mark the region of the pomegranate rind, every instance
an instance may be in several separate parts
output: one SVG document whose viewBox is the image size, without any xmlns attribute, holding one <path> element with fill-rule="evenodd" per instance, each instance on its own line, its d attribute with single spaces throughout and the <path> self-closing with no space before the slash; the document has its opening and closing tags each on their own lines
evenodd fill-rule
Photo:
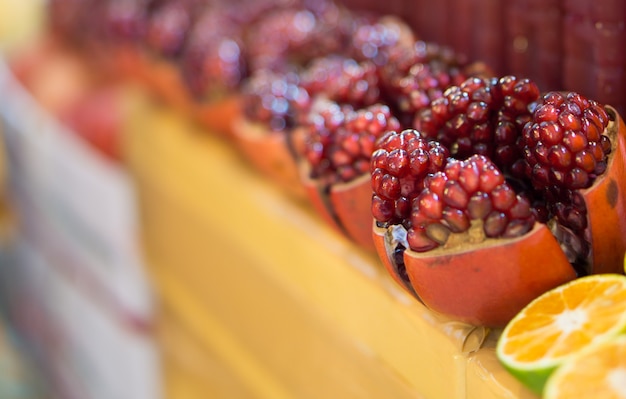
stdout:
<svg viewBox="0 0 626 399">
<path fill-rule="evenodd" d="M 491 239 L 479 245 L 471 245 L 461 250 L 451 250 L 419 253 L 411 250 L 404 250 L 404 262 L 409 281 L 405 281 L 400 277 L 392 259 L 391 249 L 385 242 L 386 229 L 374 226 L 373 235 L 377 251 L 384 265 L 394 280 L 433 311 L 466 323 L 497 328 L 505 326 L 525 305 L 538 296 L 551 289 L 577 277 L 575 271 L 568 261 L 558 243 L 545 224 L 537 224 L 530 232 L 518 238 L 508 239 Z"/>
<path fill-rule="evenodd" d="M 409 281 L 402 279 L 399 274 L 398 267 L 392 259 L 393 249 L 387 241 L 387 236 L 390 231 L 386 228 L 377 226 L 374 220 L 372 230 L 372 238 L 374 243 L 374 247 L 384 267 L 388 273 L 396 283 L 418 299 L 418 297 Z"/>
<path fill-rule="evenodd" d="M 530 232 L 518 238 L 512 239 L 493 239 L 485 241 L 485 245 L 473 246 L 459 252 L 449 251 L 435 251 L 419 253 L 407 249 L 404 254 L 405 267 L 412 286 L 426 306 L 437 312 L 470 324 L 494 327 L 503 327 L 532 300 L 550 289 L 576 278 L 576 273 L 563 252 L 559 244 L 546 225 L 537 224 Z"/>
<path fill-rule="evenodd" d="M 371 200 L 372 196 L 371 179 L 369 174 L 365 174 L 349 182 L 333 184 L 328 188 L 318 180 L 310 178 L 310 167 L 304 163 L 300 165 L 301 177 L 309 201 L 318 215 L 337 232 L 344 236 L 364 250 L 372 252 L 376 252 L 374 241 L 372 237 L 372 227 L 373 217 L 371 213 Z"/>
<path fill-rule="evenodd" d="M 241 115 L 233 124 L 233 137 L 235 145 L 247 162 L 260 173 L 288 194 L 297 199 L 304 200 L 308 197 L 300 177 L 298 165 L 288 142 L 286 133 L 281 131 L 272 131 L 262 124 L 251 122 Z"/>
<path fill-rule="evenodd" d="M 234 93 L 225 93 L 219 98 L 203 100 L 194 98 L 187 87 L 181 74 L 180 69 L 175 63 L 165 59 L 143 51 L 135 46 L 118 45 L 114 51 L 118 74 L 125 78 L 137 81 L 153 95 L 158 99 L 214 134 L 227 138 L 233 138 L 233 122 L 241 115 L 241 97 Z"/>
<path fill-rule="evenodd" d="M 330 202 L 339 221 L 349 238 L 361 247 L 369 251 L 375 251 L 375 248 L 371 232 L 371 228 L 373 220 L 371 209 L 372 193 L 370 174 L 366 174 L 349 183 L 335 184 L 330 189 Z"/>
<path fill-rule="evenodd" d="M 623 261 L 626 250 L 626 186 L 622 183 L 626 176 L 626 126 L 622 118 L 614 108 L 607 106 L 606 109 L 612 119 L 605 133 L 610 137 L 613 144 L 606 171 L 603 175 L 599 176 L 591 187 L 581 192 L 587 207 L 588 229 L 590 233 L 592 263 L 590 272 L 594 274 L 601 273 L 623 273 Z"/>
</svg>

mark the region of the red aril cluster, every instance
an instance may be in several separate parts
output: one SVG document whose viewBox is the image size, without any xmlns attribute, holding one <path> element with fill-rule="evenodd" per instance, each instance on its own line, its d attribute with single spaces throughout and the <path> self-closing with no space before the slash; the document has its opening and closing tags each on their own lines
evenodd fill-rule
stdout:
<svg viewBox="0 0 626 399">
<path fill-rule="evenodd" d="M 420 136 L 419 132 L 410 129 L 399 132 L 390 131 L 380 138 L 376 145 L 376 149 L 371 158 L 372 189 L 374 193 L 372 199 L 372 212 L 375 219 L 380 225 L 401 224 L 407 221 L 410 215 L 411 203 L 423 189 L 423 181 L 426 176 L 442 169 L 446 162 L 449 154 L 446 148 L 434 141 L 427 141 Z"/>
<path fill-rule="evenodd" d="M 316 179 L 328 186 L 336 183 L 347 182 L 369 173 L 371 156 L 374 150 L 376 140 L 386 132 L 392 130 L 396 130 L 400 127 L 397 119 L 391 115 L 390 109 L 385 105 L 376 104 L 366 108 L 355 110 L 350 105 L 341 105 L 334 102 L 324 101 L 310 117 L 310 122 L 305 126 L 304 151 L 303 155 L 311 167 L 311 178 Z"/>
<path fill-rule="evenodd" d="M 358 62 L 354 59 L 336 55 L 329 56 L 315 59 L 302 74 L 302 86 L 313 96 L 320 94 L 336 102 L 349 104 L 357 109 L 372 105 L 381 101 L 377 68 L 371 61 Z"/>
<path fill-rule="evenodd" d="M 527 79 L 518 79 L 512 76 L 507 76 L 502 78 L 469 78 L 459 85 L 449 87 L 441 98 L 435 100 L 427 107 L 418 112 L 414 121 L 414 127 L 426 137 L 440 142 L 449 149 L 453 157 L 463 159 L 475 154 L 483 155 L 493 160 L 500 167 L 509 171 L 522 156 L 517 143 L 524 125 L 530 120 L 531 114 L 530 106 L 539 96 L 539 90 L 533 82 Z"/>
<path fill-rule="evenodd" d="M 243 110 L 247 118 L 251 121 L 262 123 L 273 131 L 287 131 L 303 123 L 311 104 L 311 100 L 307 91 L 300 86 L 300 76 L 296 73 L 276 73 L 269 71 L 260 71 L 248 79 L 242 88 L 243 98 Z"/>
<path fill-rule="evenodd" d="M 603 173 L 607 166 L 607 159 L 611 149 L 610 139 L 602 134 L 610 121 L 606 112 L 599 104 L 576 93 L 549 92 L 542 96 L 533 113 L 533 121 L 524 127 L 522 146 L 533 184 L 537 189 L 544 189 L 553 186 L 572 189 L 589 188 L 595 177 Z"/>
<path fill-rule="evenodd" d="M 417 41 L 411 46 L 397 46 L 389 51 L 389 62 L 381 69 L 381 76 L 385 93 L 390 102 L 397 111 L 403 123 L 410 124 L 418 111 L 430 105 L 432 101 L 442 97 L 444 92 L 448 87 L 460 84 L 469 77 L 474 75 L 469 70 L 468 64 L 450 48 L 421 41 Z"/>
<path fill-rule="evenodd" d="M 195 14 L 199 9 L 198 5 L 194 2 L 189 0 L 183 1 L 168 1 L 155 8 L 151 14 L 147 23 L 145 39 L 147 46 L 158 55 L 169 57 L 176 57 L 182 50 L 184 45 Z"/>
<path fill-rule="evenodd" d="M 415 39 L 410 27 L 398 18 L 386 17 L 373 19 L 363 15 L 363 18 L 355 18 L 355 22 L 356 27 L 352 35 L 349 51 L 356 60 L 367 60 L 372 62 L 376 65 L 382 67 L 386 65 L 390 62 L 390 54 L 402 48 L 409 48 L 414 45 Z"/>
<path fill-rule="evenodd" d="M 407 239 L 411 248 L 419 252 L 431 250 L 446 243 L 451 233 L 462 233 L 468 231 L 473 224 L 487 238 L 520 236 L 532 229 L 535 219 L 531 205 L 525 197 L 518 194 L 507 182 L 504 175 L 491 160 L 481 155 L 474 155 L 465 160 L 450 159 L 444 170 L 430 175 L 424 180 L 424 188 L 412 202 L 409 228 L 407 234 Z"/>
<path fill-rule="evenodd" d="M 199 100 L 221 95 L 238 87 L 247 74 L 247 64 L 243 52 L 242 27 L 234 23 L 230 13 L 226 10 L 206 8 L 199 17 L 191 30 L 180 60 L 181 71 L 189 89 Z"/>
<path fill-rule="evenodd" d="M 260 21 L 249 28 L 246 35 L 247 55 L 251 70 L 270 69 L 276 71 L 281 70 L 290 65 L 303 66 L 316 57 L 332 54 L 343 54 L 348 41 L 349 25 L 346 20 L 346 12 L 331 2 L 321 0 L 317 6 L 286 7 L 273 10 L 267 13 Z"/>
</svg>

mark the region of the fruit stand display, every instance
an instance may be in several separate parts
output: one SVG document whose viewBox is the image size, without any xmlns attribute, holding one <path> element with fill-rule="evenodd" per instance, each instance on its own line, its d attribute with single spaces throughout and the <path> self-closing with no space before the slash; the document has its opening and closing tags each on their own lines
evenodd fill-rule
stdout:
<svg viewBox="0 0 626 399">
<path fill-rule="evenodd" d="M 494 1 L 388 2 L 280 1 L 51 0 L 46 4 L 45 37 L 1 65 L 0 85 L 14 100 L 0 107 L 9 164 L 9 196 L 18 216 L 22 241 L 15 247 L 27 266 L 10 272 L 18 278 L 14 317 L 39 345 L 61 393 L 82 397 L 99 384 L 98 394 L 153 398 L 161 393 L 158 368 L 162 365 L 163 393 L 167 398 L 262 397 L 534 398 L 544 389 L 518 373 L 523 345 L 508 346 L 520 321 L 537 298 L 591 282 L 599 288 L 608 274 L 621 282 L 626 241 L 625 148 L 626 64 L 617 44 L 625 37 L 626 6 L 620 2 Z M 130 385 L 113 385 L 115 362 L 137 371 Z M 548 386 L 556 396 L 575 366 L 566 366 Z M 553 323 L 563 336 L 579 330 L 602 334 L 591 328 Z M 20 316 L 22 309 L 42 314 L 43 328 Z M 86 322 L 76 329 L 67 309 L 79 310 Z M 104 346 L 91 347 L 82 337 L 96 334 L 97 327 Z M 126 347 L 119 358 L 99 349 L 119 345 Z M 80 363 L 87 378 L 72 379 Z M 592 298 L 600 297 L 600 289 L 588 288 Z M 45 275 L 47 282 L 25 277 Z"/>
</svg>

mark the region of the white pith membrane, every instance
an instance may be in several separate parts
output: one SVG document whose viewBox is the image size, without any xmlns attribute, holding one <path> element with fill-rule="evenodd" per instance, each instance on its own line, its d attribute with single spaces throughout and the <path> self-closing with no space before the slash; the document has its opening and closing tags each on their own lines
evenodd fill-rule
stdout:
<svg viewBox="0 0 626 399">
<path fill-rule="evenodd" d="M 574 332 L 579 331 L 583 328 L 585 324 L 589 319 L 588 312 L 583 309 L 571 309 L 573 310 L 568 310 L 556 316 L 555 321 L 555 325 L 561 330 L 564 337 Z"/>
<path fill-rule="evenodd" d="M 610 371 L 606 377 L 607 384 L 619 397 L 626 398 L 626 367 L 620 367 Z"/>
</svg>

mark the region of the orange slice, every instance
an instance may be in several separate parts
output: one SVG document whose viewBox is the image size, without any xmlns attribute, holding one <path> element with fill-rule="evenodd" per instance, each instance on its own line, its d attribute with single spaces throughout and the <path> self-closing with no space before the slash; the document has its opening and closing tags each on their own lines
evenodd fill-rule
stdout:
<svg viewBox="0 0 626 399">
<path fill-rule="evenodd" d="M 548 378 L 557 367 L 591 345 L 611 339 L 626 330 L 626 276 L 617 274 L 598 274 L 577 279 L 553 289 L 540 296 L 531 302 L 507 324 L 499 339 L 496 351 L 499 360 L 513 375 L 535 392 L 541 393 Z"/>
<path fill-rule="evenodd" d="M 551 399 L 581 398 L 626 399 L 626 336 L 621 336 L 613 340 L 607 341 L 593 346 L 573 358 L 568 362 L 559 367 L 548 380 L 545 387 L 544 398 Z"/>
</svg>

